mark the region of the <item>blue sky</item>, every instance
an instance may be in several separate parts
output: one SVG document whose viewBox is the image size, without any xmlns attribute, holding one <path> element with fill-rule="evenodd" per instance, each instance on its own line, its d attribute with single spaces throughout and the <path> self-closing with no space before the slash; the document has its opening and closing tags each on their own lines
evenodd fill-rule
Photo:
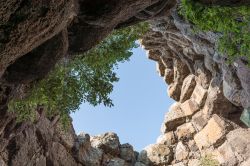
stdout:
<svg viewBox="0 0 250 166">
<path fill-rule="evenodd" d="M 141 151 L 146 146 L 152 143 L 155 143 L 156 139 L 160 134 L 160 128 L 165 114 L 169 107 L 174 102 L 167 95 L 167 87 L 163 80 L 156 71 L 155 62 L 147 59 L 145 51 L 140 47 L 133 50 L 133 54 L 130 61 L 120 64 L 118 69 L 116 71 L 120 79 L 118 83 L 114 84 L 114 90 L 111 95 L 114 105 L 112 108 L 108 108 L 101 105 L 94 107 L 85 103 L 82 104 L 80 110 L 71 115 L 73 119 L 73 123 L 76 133 L 78 133 L 82 131 L 91 135 L 96 135 L 111 131 L 118 134 L 121 143 L 129 143 L 134 146 L 134 150 Z"/>
</svg>

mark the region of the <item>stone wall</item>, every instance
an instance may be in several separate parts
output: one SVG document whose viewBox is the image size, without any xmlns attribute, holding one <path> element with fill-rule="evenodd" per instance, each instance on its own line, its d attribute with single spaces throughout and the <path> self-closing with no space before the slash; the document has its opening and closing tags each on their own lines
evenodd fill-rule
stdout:
<svg viewBox="0 0 250 166">
<path fill-rule="evenodd" d="M 141 42 L 145 49 L 147 50 L 148 58 L 157 62 L 157 70 L 160 76 L 162 76 L 168 86 L 168 95 L 176 101 L 169 109 L 165 116 L 161 129 L 162 135 L 157 139 L 157 143 L 153 145 L 149 145 L 140 155 L 139 160 L 146 165 L 154 165 L 193 166 L 200 165 L 199 161 L 202 156 L 211 156 L 221 164 L 219 165 L 232 166 L 239 165 L 243 166 L 250 165 L 250 130 L 240 120 L 240 116 L 244 108 L 248 109 L 250 100 L 249 93 L 250 83 L 250 70 L 245 64 L 244 59 L 238 59 L 231 64 L 226 63 L 226 56 L 222 55 L 215 51 L 218 34 L 210 32 L 194 32 L 191 25 L 180 18 L 173 8 L 170 15 L 172 16 L 159 18 L 151 22 L 151 30 L 144 38 Z M 140 157 L 144 155 L 148 157 Z"/>
<path fill-rule="evenodd" d="M 176 1 L 164 0 L 135 0 L 131 1 L 117 0 L 99 0 L 41 1 L 32 0 L 26 1 L 9 0 L 0 2 L 0 122 L 0 166 L 46 166 L 83 166 L 164 166 L 168 165 L 179 166 L 185 165 L 194 166 L 199 165 L 199 160 L 203 155 L 210 154 L 224 166 L 250 166 L 250 130 L 239 119 L 243 109 L 250 108 L 250 71 L 244 58 L 236 59 L 230 66 L 226 62 L 226 56 L 220 54 L 215 51 L 217 40 L 220 34 L 199 32 L 194 33 L 191 25 L 180 18 L 174 9 L 168 10 L 175 5 Z M 63 130 L 58 122 L 58 117 L 49 119 L 44 116 L 42 109 L 37 111 L 37 119 L 34 123 L 28 122 L 17 122 L 14 114 L 7 112 L 6 106 L 11 97 L 22 95 L 32 81 L 43 78 L 53 67 L 55 63 L 65 56 L 71 56 L 86 51 L 107 35 L 114 28 L 118 28 L 133 24 L 142 20 L 151 19 L 152 30 L 142 39 L 142 44 L 148 52 L 148 57 L 157 62 L 157 69 L 168 85 L 168 95 L 177 101 L 169 108 L 161 129 L 162 135 L 157 139 L 156 143 L 148 146 L 140 153 L 134 151 L 130 144 L 120 144 L 118 136 L 113 132 L 91 137 L 87 134 L 83 133 L 76 135 L 72 126 L 68 131 Z"/>
</svg>

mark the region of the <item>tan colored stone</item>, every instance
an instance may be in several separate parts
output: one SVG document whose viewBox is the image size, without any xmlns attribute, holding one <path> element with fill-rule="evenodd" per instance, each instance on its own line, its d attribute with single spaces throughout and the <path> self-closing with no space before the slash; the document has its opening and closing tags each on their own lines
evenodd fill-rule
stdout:
<svg viewBox="0 0 250 166">
<path fill-rule="evenodd" d="M 230 146 L 240 162 L 245 161 L 249 158 L 250 158 L 250 128 L 245 129 L 241 128 L 234 130 L 229 132 L 226 137 L 227 139 L 228 144 L 226 145 Z"/>
<path fill-rule="evenodd" d="M 212 114 L 227 115 L 231 112 L 235 112 L 235 108 L 232 103 L 227 100 L 224 95 L 222 89 L 220 80 L 214 79 L 211 81 L 211 85 L 209 87 L 207 97 L 205 104 L 205 105 L 202 111 L 205 116 L 209 118 Z"/>
<path fill-rule="evenodd" d="M 191 122 L 190 123 L 186 123 L 178 127 L 177 126 L 176 135 L 178 139 L 179 140 L 184 139 L 188 139 L 192 137 L 195 132 L 196 132 L 194 127 L 193 126 Z"/>
<path fill-rule="evenodd" d="M 234 154 L 232 147 L 228 145 L 227 141 L 226 143 L 225 143 L 221 146 L 214 152 L 214 157 L 215 155 L 216 160 L 218 160 L 221 165 L 231 166 L 235 166 L 238 162 L 236 156 Z"/>
<path fill-rule="evenodd" d="M 196 143 L 200 150 L 204 149 L 202 148 L 207 148 L 213 145 L 214 145 L 224 138 L 226 133 L 226 126 L 224 121 L 217 115 L 213 115 L 213 117 L 209 120 L 207 125 L 198 133 L 194 136 L 194 139 Z"/>
<path fill-rule="evenodd" d="M 250 164 L 250 158 L 240 164 L 240 166 L 249 166 Z"/>
<path fill-rule="evenodd" d="M 180 125 L 184 123 L 185 123 L 186 119 L 186 117 L 185 115 L 180 107 L 180 103 L 176 103 L 172 104 L 165 116 L 164 121 L 163 125 L 162 123 L 161 132 L 162 134 L 167 133 L 169 131 L 171 131 L 178 127 Z"/>
<path fill-rule="evenodd" d="M 7 166 L 7 165 L 1 157 L 0 155 L 0 166 Z"/>
<path fill-rule="evenodd" d="M 175 160 L 177 161 L 181 161 L 187 159 L 187 158 L 189 154 L 189 149 L 181 142 L 179 142 L 176 147 L 175 152 Z"/>
<path fill-rule="evenodd" d="M 173 131 L 171 131 L 166 133 L 162 135 L 160 135 L 157 139 L 157 143 L 159 144 L 163 144 L 169 146 L 175 144 L 176 141 L 175 138 Z"/>
<path fill-rule="evenodd" d="M 173 166 L 184 166 L 186 165 L 182 162 L 179 162 L 172 165 Z"/>
<path fill-rule="evenodd" d="M 183 82 L 186 77 L 190 72 L 186 64 L 181 61 L 177 59 L 173 59 L 174 78 L 174 83 L 170 84 L 168 88 L 168 95 L 172 98 L 177 101 L 179 101 L 181 93 L 181 90 Z"/>
<path fill-rule="evenodd" d="M 199 149 L 196 144 L 194 140 L 189 140 L 187 144 L 190 151 L 189 156 L 189 158 L 200 158 L 200 153 Z"/>
<path fill-rule="evenodd" d="M 203 106 L 207 96 L 207 90 L 202 87 L 203 86 L 197 85 L 196 85 L 191 97 L 201 108 Z"/>
<path fill-rule="evenodd" d="M 168 87 L 168 89 L 167 93 L 168 91 L 168 96 L 175 100 L 175 101 L 179 101 L 179 98 L 181 93 L 181 89 L 178 83 L 176 82 L 171 83 Z"/>
<path fill-rule="evenodd" d="M 180 106 L 184 114 L 184 115 L 189 117 L 193 115 L 193 114 L 199 110 L 199 108 L 196 102 L 190 99 L 181 104 L 181 106 Z"/>
<path fill-rule="evenodd" d="M 156 65 L 156 69 L 160 76 L 163 77 L 165 73 L 165 69 L 166 69 L 164 65 L 161 60 L 159 60 Z"/>
<path fill-rule="evenodd" d="M 103 150 L 106 153 L 113 154 L 111 155 L 116 155 L 120 153 L 119 147 L 120 145 L 119 139 L 116 133 L 111 132 L 107 132 L 107 133 L 92 137 L 91 138 L 91 146 L 95 147 L 93 148 L 98 148 Z"/>
<path fill-rule="evenodd" d="M 208 120 L 207 120 L 203 114 L 203 112 L 199 111 L 201 112 L 197 112 L 192 118 L 192 122 L 195 128 L 200 131 L 206 124 Z"/>
<path fill-rule="evenodd" d="M 195 79 L 195 75 L 192 74 L 188 76 L 184 79 L 181 91 L 180 102 L 182 103 L 189 99 L 191 96 L 196 85 Z"/>
<path fill-rule="evenodd" d="M 161 144 L 152 144 L 148 146 L 139 154 L 138 160 L 146 165 L 166 165 L 170 163 L 173 159 L 173 154 L 172 150 L 165 145 Z"/>
<path fill-rule="evenodd" d="M 188 166 L 200 166 L 200 161 L 197 159 L 192 159 L 188 161 Z"/>
</svg>

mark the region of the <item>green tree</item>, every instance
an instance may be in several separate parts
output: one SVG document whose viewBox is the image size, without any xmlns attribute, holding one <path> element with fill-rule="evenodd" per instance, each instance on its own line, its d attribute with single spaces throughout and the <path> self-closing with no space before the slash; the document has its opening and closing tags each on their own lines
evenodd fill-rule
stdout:
<svg viewBox="0 0 250 166">
<path fill-rule="evenodd" d="M 35 120 L 35 112 L 38 106 L 42 106 L 47 113 L 48 117 L 52 117 L 56 115 L 60 115 L 62 124 L 66 125 L 69 121 L 69 114 L 79 109 L 80 104 L 83 102 L 87 102 L 95 106 L 102 103 L 106 106 L 111 107 L 113 104 L 109 96 L 113 89 L 113 83 L 118 81 L 119 79 L 114 71 L 114 69 L 118 67 L 118 63 L 128 61 L 132 53 L 132 49 L 138 47 L 137 41 L 148 29 L 148 23 L 139 23 L 139 24 L 122 29 L 116 30 L 110 35 L 95 47 L 84 54 L 68 61 L 66 59 L 63 63 L 57 64 L 56 68 L 44 79 L 34 84 L 28 96 L 23 99 L 13 99 L 9 104 L 9 110 L 17 113 L 17 117 L 19 121 L 28 120 Z"/>
</svg>

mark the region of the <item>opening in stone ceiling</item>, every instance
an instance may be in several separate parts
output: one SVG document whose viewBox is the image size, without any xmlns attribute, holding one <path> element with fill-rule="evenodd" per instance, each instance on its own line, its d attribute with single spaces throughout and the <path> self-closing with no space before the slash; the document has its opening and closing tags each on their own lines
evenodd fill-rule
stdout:
<svg viewBox="0 0 250 166">
<path fill-rule="evenodd" d="M 155 142 L 160 133 L 160 128 L 164 118 L 164 116 L 170 106 L 174 101 L 167 95 L 166 86 L 167 85 L 155 70 L 156 62 L 149 60 L 146 56 L 146 51 L 140 47 L 133 50 L 133 54 L 128 62 L 119 64 L 119 68 L 115 71 L 120 79 L 114 86 L 114 89 L 111 96 L 115 105 L 111 108 L 105 107 L 103 105 L 94 107 L 85 103 L 81 104 L 80 110 L 75 113 L 71 114 L 73 121 L 73 125 L 77 133 L 84 132 L 94 136 L 108 132 L 115 132 L 119 137 L 121 143 L 129 143 L 133 146 L 135 150 L 140 151 L 146 146 Z"/>
</svg>

